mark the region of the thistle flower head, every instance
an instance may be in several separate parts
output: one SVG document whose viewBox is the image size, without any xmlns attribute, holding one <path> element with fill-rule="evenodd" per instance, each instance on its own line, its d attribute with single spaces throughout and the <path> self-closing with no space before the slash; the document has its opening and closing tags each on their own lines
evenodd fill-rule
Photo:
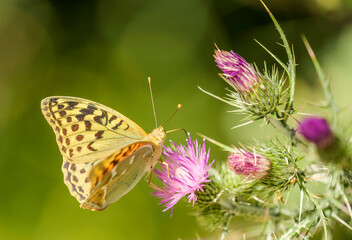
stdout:
<svg viewBox="0 0 352 240">
<path fill-rule="evenodd" d="M 318 117 L 310 117 L 303 119 L 298 128 L 298 132 L 302 135 L 303 135 L 306 140 L 313 143 L 320 149 L 324 149 L 328 147 L 332 144 L 334 140 L 334 136 L 332 131 L 328 123 L 324 118 Z"/>
<path fill-rule="evenodd" d="M 238 54 L 232 51 L 228 52 L 227 51 L 215 50 L 214 58 L 217 65 L 223 72 L 223 76 L 228 83 L 238 92 L 251 92 L 253 88 L 258 82 L 258 77 L 256 72 L 254 68 L 243 58 Z"/>
<path fill-rule="evenodd" d="M 209 177 L 209 170 L 214 161 L 209 164 L 209 150 L 207 153 L 206 148 L 205 141 L 200 145 L 197 140 L 193 141 L 189 134 L 187 141 L 187 145 L 183 146 L 182 144 L 177 145 L 173 142 L 174 148 L 164 147 L 163 155 L 165 159 L 165 163 L 160 171 L 154 170 L 158 177 L 164 185 L 153 192 L 154 195 L 161 199 L 160 204 L 164 204 L 166 208 L 162 211 L 170 210 L 183 196 L 188 195 L 189 202 L 193 201 L 193 206 L 197 199 L 196 192 L 204 190 L 202 188 L 206 182 L 210 182 Z"/>
<path fill-rule="evenodd" d="M 236 148 L 237 153 L 231 153 L 228 158 L 228 168 L 238 175 L 246 176 L 248 179 L 263 179 L 267 174 L 270 168 L 270 161 L 266 157 L 250 152 L 245 149 L 240 149 Z"/>
</svg>

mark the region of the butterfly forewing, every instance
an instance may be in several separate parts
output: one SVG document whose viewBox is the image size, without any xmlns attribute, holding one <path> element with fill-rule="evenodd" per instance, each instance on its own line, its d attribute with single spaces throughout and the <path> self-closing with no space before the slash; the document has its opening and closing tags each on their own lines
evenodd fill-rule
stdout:
<svg viewBox="0 0 352 240">
<path fill-rule="evenodd" d="M 101 104 L 89 100 L 72 97 L 49 97 L 42 100 L 41 106 L 43 114 L 55 132 L 59 148 L 62 154 L 65 158 L 67 162 L 79 163 L 83 163 L 105 159 L 114 153 L 117 149 L 121 149 L 125 146 L 142 139 L 147 135 L 146 132 L 131 120 L 114 110 Z"/>
</svg>

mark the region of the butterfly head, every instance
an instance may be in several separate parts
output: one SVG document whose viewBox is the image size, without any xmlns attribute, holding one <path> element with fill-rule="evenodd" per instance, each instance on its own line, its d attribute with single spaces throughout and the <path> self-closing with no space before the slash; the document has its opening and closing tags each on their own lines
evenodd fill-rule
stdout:
<svg viewBox="0 0 352 240">
<path fill-rule="evenodd" d="M 152 131 L 148 136 L 153 143 L 158 146 L 162 145 L 164 143 L 166 136 L 166 134 L 164 128 L 161 126 Z"/>
</svg>

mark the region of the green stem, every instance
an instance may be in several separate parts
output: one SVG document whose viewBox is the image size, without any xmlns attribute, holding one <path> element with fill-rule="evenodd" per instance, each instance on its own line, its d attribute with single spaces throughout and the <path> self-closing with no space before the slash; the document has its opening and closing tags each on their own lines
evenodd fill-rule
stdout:
<svg viewBox="0 0 352 240">
<path fill-rule="evenodd" d="M 275 117 L 271 115 L 267 115 L 266 118 L 273 126 L 286 136 L 291 140 L 293 144 L 299 144 L 303 147 L 307 147 L 306 146 L 301 140 L 296 137 L 293 131 L 294 130 L 290 128 L 284 120 L 280 121 L 275 118 Z"/>
<path fill-rule="evenodd" d="M 233 216 L 234 215 L 230 214 L 227 216 L 227 219 L 223 227 L 221 235 L 220 240 L 225 240 L 226 237 L 228 233 L 228 226 L 230 221 Z"/>
<path fill-rule="evenodd" d="M 267 209 L 264 208 L 260 206 L 253 205 L 249 205 L 239 204 L 237 203 L 234 208 L 236 209 L 234 210 L 237 214 L 240 213 L 244 213 L 245 215 L 258 216 L 264 216 L 267 210 Z M 272 207 L 273 208 L 269 208 L 269 215 L 274 218 L 278 218 L 279 217 L 284 216 L 292 218 L 292 217 L 296 217 L 298 215 L 294 212 L 290 211 L 287 209 L 276 208 Z"/>
<path fill-rule="evenodd" d="M 267 214 L 267 210 L 270 216 L 274 218 L 278 218 L 284 216 L 291 218 L 297 217 L 297 213 L 289 210 L 285 208 L 276 207 L 264 208 L 261 206 L 253 204 L 245 204 L 238 202 L 234 199 L 230 198 L 223 198 L 218 201 L 218 202 L 224 209 L 228 209 L 228 210 L 230 214 L 238 216 L 238 215 L 263 216 Z"/>
<path fill-rule="evenodd" d="M 337 114 L 339 110 L 335 102 L 330 88 L 329 83 L 318 61 L 314 52 L 309 44 L 307 39 L 303 36 L 302 38 L 305 45 L 318 75 L 320 82 L 322 86 L 328 103 L 327 104 L 331 109 L 333 114 L 332 119 L 332 123 L 334 128 L 336 127 L 337 121 Z"/>
<path fill-rule="evenodd" d="M 270 115 L 267 115 L 266 118 L 275 128 L 285 135 L 290 138 L 292 138 L 292 130 L 289 128 L 285 122 L 277 120 L 274 116 Z"/>
<path fill-rule="evenodd" d="M 289 81 L 289 94 L 287 103 L 285 107 L 285 111 L 286 110 L 288 114 L 290 114 L 293 112 L 293 105 L 295 89 L 296 68 L 295 63 L 294 56 L 292 52 L 286 37 L 281 27 L 274 16 L 273 15 L 267 7 L 262 0 L 260 0 L 263 5 L 267 11 L 273 22 L 280 36 L 287 54 L 288 60 L 288 67 L 284 68 L 287 73 Z M 285 121 L 287 120 L 288 116 L 288 115 L 284 116 Z"/>
<path fill-rule="evenodd" d="M 305 193 L 309 200 L 313 203 L 317 210 L 319 215 L 320 215 L 321 221 L 323 225 L 324 233 L 325 240 L 329 239 L 328 238 L 328 235 L 326 222 L 324 214 L 322 209 L 320 205 L 313 195 L 314 194 L 311 194 L 305 186 L 305 181 L 302 175 L 297 174 L 299 175 L 296 175 L 297 182 L 301 190 Z"/>
<path fill-rule="evenodd" d="M 271 223 L 269 219 L 268 219 L 264 222 L 263 227 L 263 228 L 260 234 L 258 239 L 260 240 L 264 240 L 265 239 L 265 235 L 267 232 L 268 227 L 270 223 Z"/>
<path fill-rule="evenodd" d="M 310 229 L 310 228 L 313 223 L 313 222 L 312 218 L 308 218 L 308 217 L 302 221 L 298 223 L 294 223 L 296 224 L 288 231 L 282 235 L 280 236 L 279 240 L 282 240 L 293 239 L 298 236 L 300 235 L 302 230 L 306 230 Z"/>
</svg>

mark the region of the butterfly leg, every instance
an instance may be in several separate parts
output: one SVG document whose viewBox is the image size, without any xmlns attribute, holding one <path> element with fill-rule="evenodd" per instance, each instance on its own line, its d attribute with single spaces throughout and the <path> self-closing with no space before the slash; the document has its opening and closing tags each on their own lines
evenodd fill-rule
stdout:
<svg viewBox="0 0 352 240">
<path fill-rule="evenodd" d="M 152 169 L 150 172 L 150 174 L 149 181 L 147 178 L 149 174 L 148 172 L 144 178 L 145 181 L 147 181 L 149 186 L 154 189 L 165 192 L 166 194 L 167 192 L 151 182 L 153 173 Z"/>
<path fill-rule="evenodd" d="M 171 181 L 169 168 L 169 164 L 165 161 L 163 161 L 160 157 L 159 161 L 160 163 L 166 166 L 168 177 L 170 180 Z"/>
<path fill-rule="evenodd" d="M 165 193 L 167 193 L 167 192 L 151 182 L 153 174 L 153 169 L 151 169 L 151 171 L 147 173 L 145 177 L 144 178 L 145 181 L 147 181 L 149 186 L 154 189 L 161 191 Z M 159 161 L 160 163 L 165 165 L 167 169 L 168 174 L 168 178 L 169 178 L 172 185 L 177 188 L 173 183 L 170 177 L 169 166 L 167 163 L 160 158 Z M 149 174 L 150 173 L 149 181 L 147 178 Z"/>
<path fill-rule="evenodd" d="M 180 188 L 174 185 L 172 180 L 170 176 L 169 165 L 167 162 L 160 159 L 159 158 L 159 162 L 164 165 L 166 166 L 168 177 L 170 181 L 170 182 L 175 188 L 180 189 Z"/>
<path fill-rule="evenodd" d="M 150 175 L 148 183 L 150 185 L 152 180 L 153 174 L 153 169 L 150 171 Z M 146 177 L 148 176 L 147 174 Z"/>
<path fill-rule="evenodd" d="M 158 187 L 151 182 L 152 181 L 153 173 L 153 169 L 152 166 L 150 172 L 147 173 L 144 178 L 145 181 L 149 183 L 147 184 L 153 188 L 157 188 Z M 149 180 L 147 179 L 148 177 L 149 174 Z"/>
</svg>

